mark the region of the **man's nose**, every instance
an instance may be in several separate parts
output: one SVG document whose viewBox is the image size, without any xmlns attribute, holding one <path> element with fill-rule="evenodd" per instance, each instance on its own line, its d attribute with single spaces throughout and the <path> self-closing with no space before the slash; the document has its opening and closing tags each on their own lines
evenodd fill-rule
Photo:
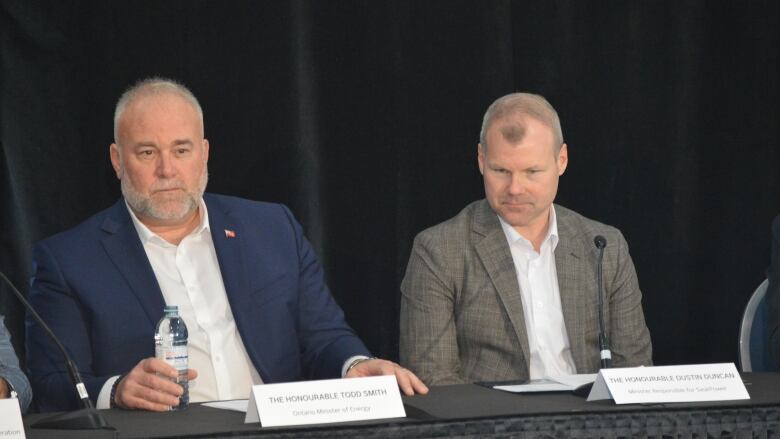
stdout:
<svg viewBox="0 0 780 439">
<path fill-rule="evenodd" d="M 157 166 L 157 174 L 161 177 L 170 177 L 175 175 L 176 171 L 174 159 L 170 154 L 164 153 L 160 153 Z"/>
<path fill-rule="evenodd" d="M 511 176 L 508 189 L 508 192 L 513 195 L 520 195 L 526 193 L 526 183 L 524 177 L 520 173 L 516 173 Z"/>
</svg>

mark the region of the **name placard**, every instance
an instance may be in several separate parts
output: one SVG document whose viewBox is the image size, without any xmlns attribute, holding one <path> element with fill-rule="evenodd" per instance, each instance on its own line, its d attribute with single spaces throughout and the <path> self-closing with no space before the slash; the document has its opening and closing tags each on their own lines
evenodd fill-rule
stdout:
<svg viewBox="0 0 780 439">
<path fill-rule="evenodd" d="M 402 417 L 406 417 L 395 376 L 383 376 L 312 381 L 259 385 L 253 386 L 244 423 L 261 422 L 263 427 L 315 424 Z"/>
<path fill-rule="evenodd" d="M 9 399 L 0 399 L 0 437 L 5 438 L 18 438 L 23 439 L 26 437 L 23 425 L 19 401 L 14 398 Z"/>
<path fill-rule="evenodd" d="M 599 373 L 587 400 L 614 399 L 616 404 L 643 403 L 692 402 L 750 399 L 748 393 L 734 364 L 729 363 L 709 364 L 602 369 Z"/>
</svg>

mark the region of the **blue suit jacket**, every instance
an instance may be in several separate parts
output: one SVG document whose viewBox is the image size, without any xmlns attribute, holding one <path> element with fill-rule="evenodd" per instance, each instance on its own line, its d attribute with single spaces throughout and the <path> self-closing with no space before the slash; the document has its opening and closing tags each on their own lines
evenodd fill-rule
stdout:
<svg viewBox="0 0 780 439">
<path fill-rule="evenodd" d="M 343 313 L 331 296 L 325 284 L 322 269 L 300 226 L 285 206 L 211 194 L 205 194 L 204 199 L 208 209 L 211 232 L 225 288 L 235 321 L 250 359 L 265 383 L 339 377 L 345 360 L 354 355 L 369 355 L 365 346 L 344 321 Z M 144 358 L 154 356 L 153 334 L 156 324 L 163 314 L 164 299 L 124 202 L 121 198 L 114 206 L 101 212 L 75 228 L 47 239 L 34 246 L 30 301 L 60 339 L 78 366 L 92 400 L 96 399 L 105 381 L 112 376 L 127 372 Z M 38 326 L 27 317 L 28 367 L 38 409 L 44 411 L 73 409 L 78 402 L 59 353 Z M 225 230 L 235 232 L 230 238 Z"/>
</svg>

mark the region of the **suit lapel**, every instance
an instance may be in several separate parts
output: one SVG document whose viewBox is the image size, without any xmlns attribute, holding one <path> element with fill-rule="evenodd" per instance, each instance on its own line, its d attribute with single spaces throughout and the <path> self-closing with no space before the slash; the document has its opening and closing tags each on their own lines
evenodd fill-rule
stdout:
<svg viewBox="0 0 780 439">
<path fill-rule="evenodd" d="M 507 313 L 521 347 L 523 356 L 527 365 L 530 357 L 527 335 L 521 296 L 511 252 L 497 216 L 490 207 L 487 201 L 483 200 L 476 210 L 471 230 L 484 237 L 475 246 L 476 252 L 489 276 Z"/>
<path fill-rule="evenodd" d="M 583 265 L 585 260 L 584 249 L 579 241 L 570 221 L 568 214 L 560 207 L 556 206 L 559 241 L 555 251 L 556 268 L 563 316 L 571 349 L 572 355 L 577 371 L 587 370 L 586 357 L 586 347 L 585 330 L 587 317 L 584 312 L 587 308 L 582 291 L 584 287 L 577 279 L 582 279 L 581 273 L 587 268 Z"/>
<path fill-rule="evenodd" d="M 208 208 L 210 230 L 216 253 L 222 279 L 233 317 L 239 332 L 244 338 L 244 345 L 250 358 L 261 377 L 265 381 L 269 380 L 269 375 L 260 355 L 263 349 L 255 349 L 257 342 L 248 343 L 246 337 L 253 337 L 257 335 L 252 333 L 251 315 L 241 310 L 250 310 L 254 308 L 251 300 L 248 273 L 243 248 L 249 235 L 242 227 L 240 220 L 222 203 L 216 203 L 208 194 L 203 196 Z"/>
<path fill-rule="evenodd" d="M 123 199 L 120 199 L 111 209 L 102 226 L 105 235 L 102 240 L 103 247 L 111 260 L 127 282 L 133 294 L 137 297 L 152 325 L 156 324 L 162 314 L 165 303 L 160 289 L 137 232 L 130 217 Z"/>
<path fill-rule="evenodd" d="M 215 204 L 206 199 L 209 216 L 210 230 L 216 253 L 223 282 L 229 300 L 234 308 L 244 303 L 233 303 L 246 297 L 246 294 L 239 294 L 247 290 L 247 280 L 243 261 L 241 243 L 245 237 L 237 219 L 231 217 L 230 212 L 222 210 Z"/>
</svg>

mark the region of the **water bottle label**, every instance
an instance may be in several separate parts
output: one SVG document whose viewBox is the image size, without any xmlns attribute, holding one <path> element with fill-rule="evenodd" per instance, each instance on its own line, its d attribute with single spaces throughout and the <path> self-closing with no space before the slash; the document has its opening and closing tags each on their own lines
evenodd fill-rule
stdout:
<svg viewBox="0 0 780 439">
<path fill-rule="evenodd" d="M 188 353 L 187 346 L 174 346 L 162 347 L 158 346 L 156 349 L 156 357 L 165 361 L 178 370 L 186 370 L 188 367 Z"/>
</svg>

